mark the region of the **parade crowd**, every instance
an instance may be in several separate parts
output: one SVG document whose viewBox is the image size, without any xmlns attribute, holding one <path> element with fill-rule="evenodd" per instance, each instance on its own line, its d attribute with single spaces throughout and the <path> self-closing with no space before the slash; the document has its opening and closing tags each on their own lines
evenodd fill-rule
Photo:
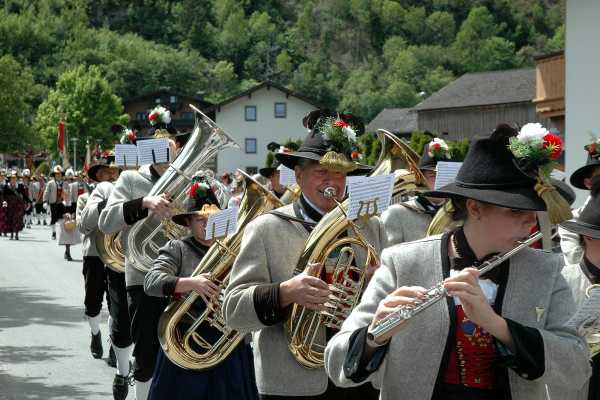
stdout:
<svg viewBox="0 0 600 400">
<path fill-rule="evenodd" d="M 104 354 L 100 314 L 105 296 L 109 313 L 109 362 L 116 370 L 112 386 L 114 400 L 125 399 L 133 385 L 136 400 L 181 399 L 400 399 L 465 400 L 600 399 L 599 332 L 582 331 L 568 323 L 600 280 L 600 146 L 586 145 L 588 161 L 567 180 L 570 185 L 590 192 L 583 207 L 571 210 L 576 195 L 566 182 L 549 177 L 563 149 L 560 139 L 535 122 L 518 129 L 505 124 L 474 140 L 454 181 L 434 190 L 438 163 L 452 159 L 446 142 L 435 137 L 418 156 L 399 139 L 382 135 L 384 155 L 375 169 L 360 162 L 355 139 L 365 131 L 359 117 L 318 109 L 300 121 L 309 132 L 299 147 L 272 146 L 274 161 L 252 177 L 240 172 L 218 176 L 211 170 L 186 171 L 185 201 L 175 206 L 176 193 L 149 194 L 170 168 L 166 162 L 127 168 L 116 164 L 113 151 L 103 151 L 86 172 L 54 167 L 48 178 L 26 170 L 0 171 L 0 233 L 8 239 L 19 240 L 19 232 L 34 224 L 50 224 L 53 239 L 65 249 L 64 257 L 71 262 L 70 245 L 83 245 L 83 309 L 90 327 L 90 353 L 99 360 Z M 343 219 L 348 177 L 395 173 L 393 203 L 380 215 L 366 215 L 351 223 Z M 168 238 L 145 271 L 127 240 L 133 229 L 156 217 L 170 233 L 182 228 L 187 234 Z M 123 129 L 122 142 L 133 144 L 152 138 L 168 138 L 171 160 L 176 160 L 190 136 L 174 129 L 168 109 L 158 106 L 149 115 L 152 130 L 144 137 Z M 239 207 L 238 238 L 206 238 L 209 217 L 231 207 Z M 195 303 L 181 318 L 182 327 L 171 336 L 188 344 L 185 356 L 174 356 L 173 343 L 165 339 L 177 309 L 192 301 L 195 294 Z M 282 166 L 293 169 L 297 184 L 292 188 L 279 183 Z M 478 269 L 517 247 L 517 252 L 484 274 Z M 118 244 L 122 260 L 107 259 L 103 243 Z M 518 245 L 538 231 L 545 235 L 530 246 Z M 440 300 L 417 312 L 418 305 L 437 295 Z M 201 326 L 192 319 L 202 315 L 212 315 Z M 395 320 L 393 327 L 380 333 L 379 327 Z M 231 261 L 215 263 L 216 253 Z M 408 190 L 401 189 L 406 182 L 415 182 Z M 226 273 L 217 272 L 217 266 L 227 267 Z"/>
</svg>

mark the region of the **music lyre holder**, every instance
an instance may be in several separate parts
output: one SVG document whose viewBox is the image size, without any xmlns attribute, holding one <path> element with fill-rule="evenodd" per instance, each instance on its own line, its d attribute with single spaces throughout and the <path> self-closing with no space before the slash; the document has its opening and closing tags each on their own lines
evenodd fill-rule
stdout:
<svg viewBox="0 0 600 400">
<path fill-rule="evenodd" d="M 370 218 L 379 214 L 378 209 L 378 203 L 379 197 L 375 197 L 374 199 L 364 200 L 359 201 L 360 206 L 357 212 L 357 219 L 361 219 L 366 220 Z"/>
</svg>

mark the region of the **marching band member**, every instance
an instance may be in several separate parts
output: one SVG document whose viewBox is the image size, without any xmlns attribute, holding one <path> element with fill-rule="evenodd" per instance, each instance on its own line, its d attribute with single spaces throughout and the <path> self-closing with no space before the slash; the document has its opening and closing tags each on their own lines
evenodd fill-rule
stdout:
<svg viewBox="0 0 600 400">
<path fill-rule="evenodd" d="M 85 193 L 78 197 L 76 215 L 77 227 L 83 235 L 83 267 L 82 271 L 85 283 L 85 296 L 84 300 L 85 310 L 92 336 L 90 347 L 93 358 L 102 358 L 103 352 L 100 329 L 100 313 L 105 293 L 108 293 L 106 272 L 104 264 L 100 258 L 96 249 L 95 238 L 98 227 L 99 209 L 98 204 L 90 203 L 90 207 L 85 207 L 91 198 L 89 194 Z M 113 183 L 118 177 L 120 170 L 113 162 L 115 157 L 108 156 L 89 168 L 90 178 L 99 183 L 104 182 Z M 107 301 L 110 302 L 109 295 Z"/>
<path fill-rule="evenodd" d="M 112 386 L 114 400 L 123 400 L 127 397 L 129 386 L 128 378 L 130 371 L 130 359 L 132 352 L 132 340 L 130 330 L 131 325 L 129 316 L 125 278 L 125 274 L 109 268 L 104 268 L 104 276 L 100 275 L 96 268 L 94 292 L 100 295 L 94 297 L 99 300 L 100 306 L 102 300 L 101 287 L 99 287 L 101 277 L 106 279 L 106 289 L 108 294 L 110 319 L 109 330 L 110 328 L 111 349 L 114 353 L 117 371 Z M 114 155 L 104 154 L 105 163 L 92 166 L 88 172 L 89 177 L 98 183 L 90 195 L 83 211 L 80 225 L 83 233 L 89 233 L 90 239 L 90 246 L 95 246 L 93 239 L 95 230 L 99 229 L 99 217 L 107 204 L 114 187 L 113 182 L 118 179 L 120 169 L 113 164 Z"/>
<path fill-rule="evenodd" d="M 506 252 L 527 236 L 536 219 L 536 211 L 548 208 L 554 216 L 567 217 L 569 206 L 559 201 L 545 175 L 538 175 L 537 168 L 560 156 L 561 146 L 556 136 L 524 126 L 518 137 L 510 140 L 517 132 L 506 125 L 500 125 L 490 138 L 474 140 L 455 182 L 427 195 L 452 199 L 455 209 L 454 217 L 465 222 L 460 228 L 414 242 L 400 244 L 386 249 L 382 257 L 382 265 L 375 274 L 358 305 L 345 322 L 340 332 L 328 343 L 325 353 L 327 373 L 336 384 L 346 387 L 372 381 L 381 386 L 381 399 L 481 399 L 546 400 L 547 385 L 557 385 L 572 393 L 580 389 L 589 377 L 588 349 L 583 340 L 572 330 L 564 326 L 574 311 L 573 297 L 561 273 L 562 257 L 526 248 L 482 277 L 475 267 L 492 255 Z M 427 308 L 422 315 L 404 321 L 389 332 L 377 338 L 370 338 L 367 333 L 398 306 L 410 304 L 423 296 L 427 289 L 443 281 L 449 297 Z"/>
<path fill-rule="evenodd" d="M 570 178 L 570 182 L 573 187 L 584 190 L 590 190 L 593 184 L 600 180 L 600 144 L 600 140 L 596 139 L 591 143 L 583 147 L 588 154 L 587 160 L 585 165 L 574 171 Z M 579 263 L 582 259 L 584 251 L 581 238 L 577 233 L 559 227 L 560 242 L 562 251 L 564 255 L 566 263 L 575 265 Z M 588 197 L 584 205 L 572 213 L 576 219 L 591 197 Z"/>
<path fill-rule="evenodd" d="M 122 231 L 122 239 L 126 238 L 131 226 L 147 217 L 150 212 L 157 214 L 162 219 L 171 217 L 172 208 L 167 195 L 148 196 L 149 192 L 169 166 L 162 164 L 143 165 L 137 170 L 128 170 L 121 173 L 107 202 L 99 217 L 99 229 L 107 235 Z M 135 358 L 133 376 L 135 380 L 136 400 L 146 400 L 148 393 L 159 347 L 156 331 L 159 318 L 166 305 L 165 299 L 148 296 L 144 293 L 144 273 L 135 268 L 128 259 L 127 241 L 123 240 L 123 250 L 125 254 L 125 277 L 129 315 L 131 322 L 131 334 L 134 345 L 133 354 Z M 170 112 L 162 107 L 157 107 L 148 116 L 154 116 L 154 134 L 177 133 L 170 123 Z M 175 152 L 175 141 L 169 140 L 173 160 Z"/>
<path fill-rule="evenodd" d="M 145 292 L 151 296 L 162 297 L 179 296 L 195 290 L 207 302 L 220 295 L 220 289 L 210 278 L 210 272 L 190 277 L 203 258 L 214 240 L 205 240 L 206 226 L 209 215 L 219 212 L 226 200 L 227 187 L 206 176 L 195 177 L 190 189 L 185 211 L 172 217 L 173 222 L 190 228 L 191 236 L 178 240 L 172 240 L 161 248 L 152 268 L 145 277 Z M 249 344 L 243 341 L 222 363 L 208 370 L 202 371 L 185 370 L 170 361 L 161 349 L 153 377 L 149 396 L 149 400 L 174 399 L 184 400 L 191 398 L 216 400 L 223 399 L 258 399 L 254 375 L 254 367 L 252 361 L 252 352 Z"/>
<path fill-rule="evenodd" d="M 46 184 L 43 196 L 44 208 L 48 209 L 49 206 L 51 219 L 50 224 L 52 231 L 52 240 L 56 239 L 56 229 L 55 225 L 59 218 L 59 208 L 63 198 L 64 182 L 62 178 L 62 174 L 63 170 L 61 166 L 57 165 L 53 169 L 52 173 L 50 175 L 52 179 Z"/>
<path fill-rule="evenodd" d="M 28 169 L 24 169 L 22 172 L 22 182 L 26 192 L 27 197 L 30 201 L 30 205 L 25 212 L 25 224 L 27 228 L 31 228 L 33 217 L 33 213 L 34 209 L 33 205 L 34 199 L 32 192 L 33 181 L 31 179 L 31 171 Z"/>
<path fill-rule="evenodd" d="M 381 216 L 387 237 L 387 245 L 391 246 L 395 244 L 417 240 L 425 237 L 429 226 L 440 205 L 440 200 L 426 197 L 420 194 L 402 203 L 391 205 Z M 436 178 L 436 169 L 438 161 L 449 161 L 451 158 L 448 146 L 442 139 L 436 138 L 426 145 L 422 156 L 419 161 L 418 168 L 422 172 L 426 179 L 425 184 L 429 190 L 433 190 Z"/>
<path fill-rule="evenodd" d="M 27 196 L 26 189 L 23 184 L 18 182 L 18 178 L 17 171 L 12 171 L 9 182 L 2 187 L 2 198 L 3 206 L 6 210 L 5 219 L 5 232 L 10 232 L 10 240 L 19 240 L 19 233 L 24 227 L 24 214 L 27 208 L 30 207 L 30 202 Z"/>
<path fill-rule="evenodd" d="M 8 203 L 3 199 L 3 190 L 5 185 L 7 184 L 6 169 L 2 168 L 0 170 L 0 234 L 2 234 L 6 237 L 7 236 L 6 223 L 6 215 L 7 207 Z"/>
<path fill-rule="evenodd" d="M 316 110 L 306 116 L 302 122 L 310 132 L 297 152 L 279 153 L 275 156 L 285 166 L 294 170 L 303 195 L 294 203 L 258 217 L 248 224 L 243 237 L 240 251 L 231 271 L 229 284 L 225 292 L 223 311 L 227 325 L 241 332 L 252 332 L 257 385 L 261 399 L 305 398 L 320 399 L 355 398 L 376 398 L 376 391 L 369 385 L 351 391 L 338 389 L 330 383 L 323 368 L 307 369 L 297 362 L 289 350 L 285 330 L 285 321 L 294 303 L 316 310 L 321 309 L 331 292 L 325 280 L 304 274 L 293 276 L 295 267 L 301 255 L 310 231 L 323 216 L 337 206 L 334 200 L 324 196 L 324 189 L 334 187 L 340 201 L 345 191 L 347 173 L 365 174 L 370 169 L 350 160 L 356 134 L 365 131 L 357 117 L 347 114 L 337 115 L 325 110 Z M 379 218 L 373 216 L 364 226 L 362 233 L 368 242 L 379 252 L 386 238 Z M 357 251 L 357 257 L 364 260 L 364 251 Z"/>
<path fill-rule="evenodd" d="M 280 198 L 286 193 L 286 187 L 280 183 L 280 170 L 281 162 L 274 157 L 271 162 L 267 167 L 259 169 L 259 172 L 261 176 L 269 180 L 269 187 L 274 195 L 278 198 Z M 296 143 L 290 142 L 293 145 L 289 148 L 274 142 L 272 142 L 267 145 L 268 150 L 275 154 L 280 153 L 289 152 L 293 150 L 297 150 L 297 146 L 292 146 Z"/>
<path fill-rule="evenodd" d="M 600 182 L 595 182 L 591 189 L 590 199 L 577 217 L 572 220 L 564 222 L 561 226 L 564 230 L 577 234 L 581 239 L 581 246 L 584 252 L 581 261 L 577 264 L 566 265 L 561 272 L 571 288 L 576 303 L 579 307 L 586 298 L 586 291 L 592 285 L 600 284 Z M 597 352 L 592 359 L 592 376 L 587 387 L 582 390 L 581 399 L 600 400 L 600 356 Z M 598 346 L 597 339 L 595 346 Z M 588 392 L 587 397 L 584 392 Z"/>
<path fill-rule="evenodd" d="M 34 203 L 34 213 L 37 225 L 41 225 L 42 221 L 44 226 L 47 225 L 46 216 L 46 210 L 44 209 L 44 205 L 43 198 L 45 190 L 46 184 L 43 175 L 35 173 L 37 174 L 33 178 L 30 188 L 31 199 Z"/>
</svg>

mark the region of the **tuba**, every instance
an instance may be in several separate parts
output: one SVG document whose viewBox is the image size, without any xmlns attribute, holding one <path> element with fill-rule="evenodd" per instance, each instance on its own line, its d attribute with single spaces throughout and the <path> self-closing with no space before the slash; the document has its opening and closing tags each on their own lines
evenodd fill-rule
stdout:
<svg viewBox="0 0 600 400">
<path fill-rule="evenodd" d="M 121 233 L 120 231 L 110 235 L 105 234 L 99 230 L 97 230 L 94 237 L 95 243 L 99 256 L 103 263 L 115 272 L 124 273 L 125 271 L 125 256 L 122 248 Z"/>
<path fill-rule="evenodd" d="M 191 292 L 182 299 L 171 303 L 160 317 L 158 330 L 160 343 L 167 357 L 174 363 L 183 368 L 193 370 L 204 370 L 219 364 L 233 351 L 243 338 L 238 332 L 227 327 L 222 316 L 222 297 L 213 299 L 207 305 L 197 293 Z M 242 171 L 245 178 L 245 192 L 240 206 L 237 231 L 223 240 L 212 245 L 192 275 L 193 276 L 203 273 L 210 273 L 213 280 L 221 289 L 225 289 L 228 283 L 230 270 L 240 249 L 242 236 L 248 223 L 258 216 L 281 206 L 281 202 L 263 186 Z"/>
<path fill-rule="evenodd" d="M 191 175 L 212 159 L 222 149 L 234 147 L 239 148 L 231 136 L 221 129 L 208 117 L 194 106 L 190 105 L 196 112 L 195 126 L 189 140 L 180 154 L 156 183 L 147 196 L 153 196 L 165 194 L 170 196 L 174 212 L 183 211 L 183 202 L 186 196 L 186 190 L 191 179 Z M 158 256 L 158 250 L 171 239 L 177 239 L 187 234 L 187 229 L 174 223 L 169 219 L 161 220 L 158 216 L 151 214 L 146 218 L 135 224 L 127 234 L 128 261 L 137 269 L 145 273 L 150 269 L 154 259 Z"/>
<path fill-rule="evenodd" d="M 295 274 L 302 273 L 309 263 L 333 263 L 333 282 L 330 286 L 331 294 L 324 311 L 313 311 L 297 304 L 293 305 L 292 312 L 286 326 L 289 349 L 299 363 L 308 368 L 318 368 L 323 366 L 326 341 L 322 327 L 339 329 L 352 310 L 358 303 L 364 287 L 366 267 L 379 262 L 379 257 L 372 245 L 368 243 L 360 232 L 363 221 L 349 221 L 346 217 L 347 200 L 324 216 L 309 235 L 303 252 L 297 264 Z M 379 130 L 378 135 L 382 145 L 380 156 L 371 176 L 395 174 L 392 202 L 399 202 L 411 194 L 426 189 L 423 185 L 425 178 L 417 167 L 419 156 L 404 142 L 386 130 Z M 364 265 L 355 266 L 355 248 L 362 248 L 366 254 Z M 399 161 L 405 169 L 396 169 L 394 164 Z M 320 277 L 322 272 L 318 270 L 314 276 Z M 349 230 L 356 235 L 345 235 Z"/>
</svg>

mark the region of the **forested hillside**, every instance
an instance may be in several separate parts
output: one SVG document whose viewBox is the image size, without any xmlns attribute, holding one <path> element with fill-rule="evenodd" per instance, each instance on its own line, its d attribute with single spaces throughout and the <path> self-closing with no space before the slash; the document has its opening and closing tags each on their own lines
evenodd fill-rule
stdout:
<svg viewBox="0 0 600 400">
<path fill-rule="evenodd" d="M 270 79 L 337 109 L 355 112 L 368 121 L 383 108 L 412 106 L 465 72 L 502 69 L 531 65 L 533 55 L 562 49 L 564 40 L 564 4 L 556 0 L 231 0 L 3 0 L 0 14 L 0 78 L 5 84 L 0 103 L 0 126 L 22 134 L 27 140 L 10 145 L 15 149 L 27 142 L 40 142 L 35 133 L 43 129 L 35 120 L 37 109 L 64 74 L 83 64 L 97 67 L 92 71 L 105 79 L 115 96 L 126 98 L 166 87 L 185 93 L 200 94 L 210 101 L 219 101 L 261 80 Z M 6 119 L 15 113 L 22 117 L 18 122 Z"/>
</svg>

